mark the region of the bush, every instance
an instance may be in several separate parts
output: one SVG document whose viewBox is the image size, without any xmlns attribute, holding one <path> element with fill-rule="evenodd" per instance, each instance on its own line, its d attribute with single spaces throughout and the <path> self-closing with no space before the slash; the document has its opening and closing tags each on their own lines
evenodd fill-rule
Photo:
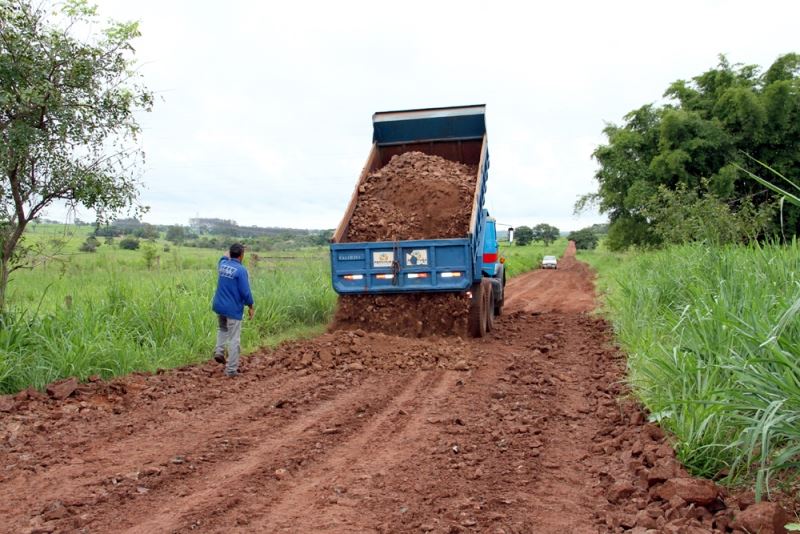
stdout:
<svg viewBox="0 0 800 534">
<path fill-rule="evenodd" d="M 155 247 L 148 245 L 143 248 L 143 255 L 145 263 L 147 269 L 152 269 L 155 263 L 157 256 Z"/>
<path fill-rule="evenodd" d="M 86 252 L 91 253 L 95 253 L 98 245 L 96 239 L 92 243 L 88 238 L 78 249 L 82 252 Z"/>
<path fill-rule="evenodd" d="M 136 250 L 140 247 L 140 242 L 138 238 L 128 236 L 120 240 L 119 245 L 120 249 L 131 250 Z"/>
</svg>

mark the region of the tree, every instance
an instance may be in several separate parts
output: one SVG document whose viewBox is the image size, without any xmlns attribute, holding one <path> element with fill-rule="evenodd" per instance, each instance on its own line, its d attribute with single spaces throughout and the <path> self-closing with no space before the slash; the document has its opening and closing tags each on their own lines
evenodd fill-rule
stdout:
<svg viewBox="0 0 800 534">
<path fill-rule="evenodd" d="M 185 232 L 183 227 L 178 225 L 174 225 L 169 227 L 166 233 L 166 240 L 171 242 L 177 245 L 183 242 L 186 237 Z"/>
<path fill-rule="evenodd" d="M 623 126 L 609 124 L 604 130 L 608 142 L 596 148 L 593 155 L 600 165 L 595 177 L 599 184 L 598 192 L 584 196 L 576 205 L 577 210 L 592 203 L 609 216 L 608 246 L 614 250 L 633 245 L 648 246 L 664 243 L 664 233 L 653 230 L 658 221 L 644 213 L 664 189 L 676 191 L 680 188 L 698 192 L 697 201 L 702 203 L 704 196 L 711 196 L 728 205 L 733 213 L 752 208 L 763 215 L 776 200 L 776 196 L 748 177 L 741 169 L 758 168 L 748 156 L 764 162 L 796 183 L 800 183 L 800 86 L 800 54 L 787 54 L 780 57 L 761 75 L 757 66 L 732 64 L 722 55 L 717 66 L 687 81 L 679 80 L 670 85 L 665 94 L 671 101 L 664 106 L 645 105 L 625 115 Z M 786 206 L 783 216 L 786 227 L 793 235 L 800 234 L 800 206 Z M 758 232 L 762 237 L 778 229 L 781 215 L 773 212 L 769 232 Z"/>
<path fill-rule="evenodd" d="M 598 241 L 597 235 L 589 228 L 586 228 L 571 232 L 568 236 L 568 240 L 574 241 L 577 249 L 584 250 L 588 250 L 596 248 Z"/>
<path fill-rule="evenodd" d="M 524 246 L 530 244 L 533 239 L 534 234 L 531 228 L 527 226 L 520 226 L 515 229 L 514 235 L 514 239 L 519 246 Z"/>
<path fill-rule="evenodd" d="M 25 227 L 56 199 L 95 210 L 99 220 L 127 208 L 138 212 L 138 184 L 134 172 L 134 165 L 141 153 L 133 143 L 139 130 L 134 114 L 136 110 L 151 110 L 153 95 L 137 82 L 139 77 L 133 70 L 131 41 L 140 34 L 136 23 L 112 23 L 99 35 L 85 36 L 97 16 L 96 11 L 81 0 L 66 0 L 60 14 L 48 12 L 44 3 L 31 4 L 29 0 L 0 0 L 0 181 L 0 310 L 4 310 L 7 284 L 12 271 L 30 265 L 32 248 L 23 243 Z M 60 15 L 63 25 L 54 22 Z"/>
<path fill-rule="evenodd" d="M 558 239 L 560 235 L 560 231 L 558 228 L 545 223 L 541 223 L 532 228 L 534 242 L 535 241 L 542 241 L 546 246 Z"/>
</svg>

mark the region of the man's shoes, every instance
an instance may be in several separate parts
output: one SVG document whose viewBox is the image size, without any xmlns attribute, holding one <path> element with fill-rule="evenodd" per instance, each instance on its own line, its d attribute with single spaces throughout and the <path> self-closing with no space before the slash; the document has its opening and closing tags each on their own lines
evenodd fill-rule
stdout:
<svg viewBox="0 0 800 534">
<path fill-rule="evenodd" d="M 213 358 L 215 362 L 222 364 L 223 366 L 226 362 L 226 359 L 224 354 L 215 354 Z"/>
<path fill-rule="evenodd" d="M 238 376 L 239 376 L 240 373 L 238 371 L 228 372 L 226 370 L 225 375 L 226 377 L 230 378 L 234 378 Z"/>
</svg>

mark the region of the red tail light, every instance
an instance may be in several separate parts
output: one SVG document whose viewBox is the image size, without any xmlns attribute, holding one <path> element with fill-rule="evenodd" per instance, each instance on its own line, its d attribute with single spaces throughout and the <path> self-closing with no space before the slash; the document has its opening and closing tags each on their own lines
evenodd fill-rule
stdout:
<svg viewBox="0 0 800 534">
<path fill-rule="evenodd" d="M 498 257 L 498 253 L 496 252 L 494 253 L 484 253 L 483 256 L 483 263 L 494 263 L 496 262 Z"/>
</svg>

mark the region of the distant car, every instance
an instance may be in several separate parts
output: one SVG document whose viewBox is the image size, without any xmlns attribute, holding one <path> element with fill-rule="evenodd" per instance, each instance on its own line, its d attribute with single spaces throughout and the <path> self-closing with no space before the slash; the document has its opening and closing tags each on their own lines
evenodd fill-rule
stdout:
<svg viewBox="0 0 800 534">
<path fill-rule="evenodd" d="M 544 269 L 557 269 L 557 258 L 554 256 L 547 255 L 549 256 L 544 256 L 541 263 L 541 267 Z"/>
</svg>

